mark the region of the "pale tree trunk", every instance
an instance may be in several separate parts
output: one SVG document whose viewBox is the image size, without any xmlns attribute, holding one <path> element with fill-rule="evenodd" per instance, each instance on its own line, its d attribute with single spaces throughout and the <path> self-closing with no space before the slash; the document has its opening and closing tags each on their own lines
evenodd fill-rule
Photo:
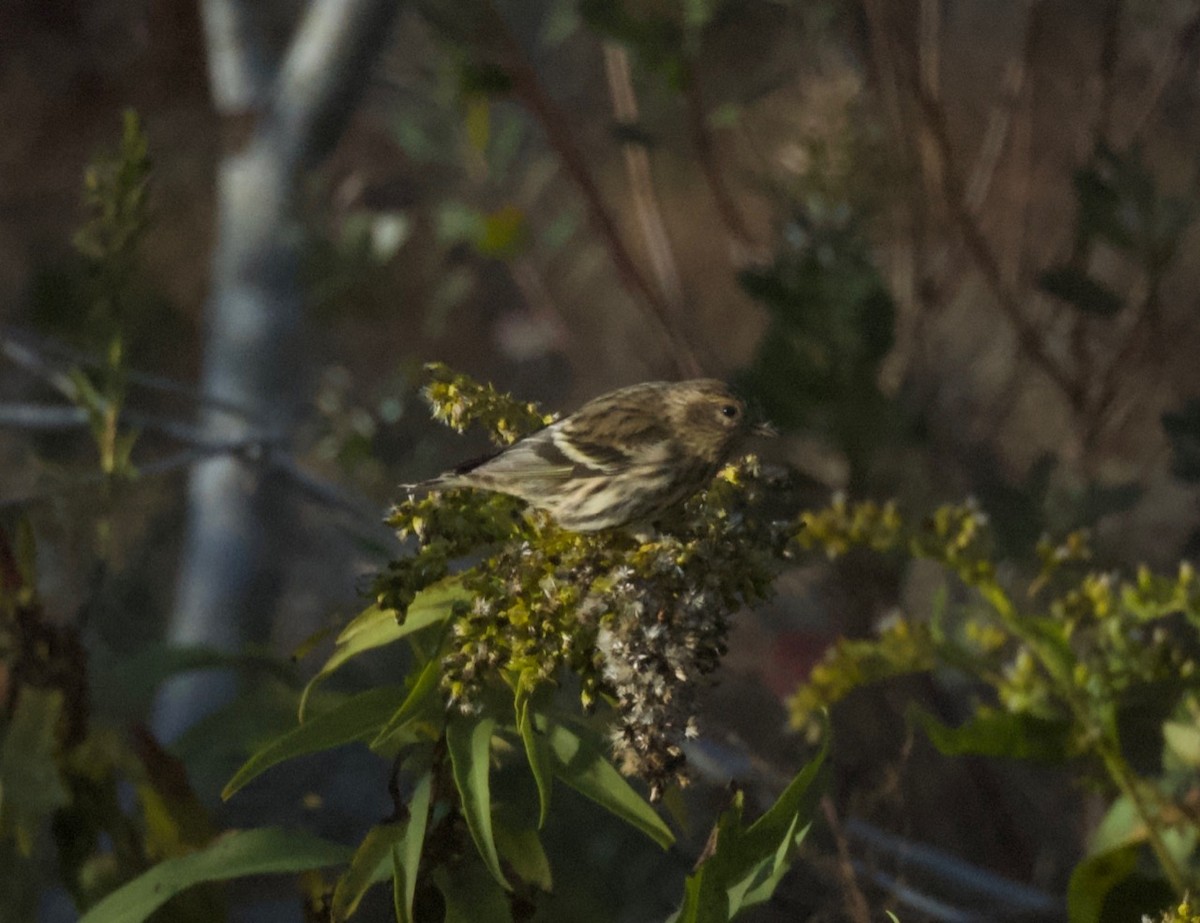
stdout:
<svg viewBox="0 0 1200 923">
<path fill-rule="evenodd" d="M 299 265 L 303 235 L 298 213 L 298 191 L 305 173 L 332 147 L 362 89 L 399 8 L 399 0 L 310 0 L 281 61 L 275 62 L 255 31 L 263 0 L 203 0 L 213 98 L 232 141 L 219 169 L 217 238 L 207 324 L 203 390 L 210 398 L 242 408 L 241 415 L 212 406 L 203 425 L 211 438 L 260 444 L 263 451 L 216 458 L 196 465 L 189 484 L 188 521 L 175 602 L 168 633 L 171 643 L 231 650 L 266 636 L 277 580 L 274 550 L 285 541 L 282 528 L 289 512 L 268 463 L 272 446 L 284 443 L 293 424 L 300 391 L 299 343 L 302 317 Z M 165 688 L 156 707 L 155 728 L 168 740 L 233 696 L 236 682 L 230 673 L 208 672 L 179 677 Z"/>
</svg>

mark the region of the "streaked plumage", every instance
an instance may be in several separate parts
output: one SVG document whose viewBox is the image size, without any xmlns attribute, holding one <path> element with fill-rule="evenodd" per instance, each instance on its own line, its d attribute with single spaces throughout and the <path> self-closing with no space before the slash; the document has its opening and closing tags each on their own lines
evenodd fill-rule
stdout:
<svg viewBox="0 0 1200 923">
<path fill-rule="evenodd" d="M 574 531 L 592 531 L 648 520 L 704 487 L 749 433 L 770 431 L 768 427 L 750 425 L 745 406 L 720 380 L 702 379 L 676 383 L 652 382 L 627 387 L 596 398 L 571 415 L 482 460 L 471 462 L 411 488 L 420 489 L 472 487 L 510 494 L 548 512 L 561 527 Z"/>
</svg>

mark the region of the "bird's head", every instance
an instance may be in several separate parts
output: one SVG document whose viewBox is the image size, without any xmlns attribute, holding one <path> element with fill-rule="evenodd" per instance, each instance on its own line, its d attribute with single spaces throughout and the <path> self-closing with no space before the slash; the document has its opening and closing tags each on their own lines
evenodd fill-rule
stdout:
<svg viewBox="0 0 1200 923">
<path fill-rule="evenodd" d="M 725 383 L 714 379 L 700 379 L 672 384 L 668 402 L 671 420 L 680 438 L 690 453 L 712 462 L 724 462 L 749 435 L 776 435 L 776 431 L 767 423 L 755 420 L 743 400 L 736 396 Z"/>
</svg>

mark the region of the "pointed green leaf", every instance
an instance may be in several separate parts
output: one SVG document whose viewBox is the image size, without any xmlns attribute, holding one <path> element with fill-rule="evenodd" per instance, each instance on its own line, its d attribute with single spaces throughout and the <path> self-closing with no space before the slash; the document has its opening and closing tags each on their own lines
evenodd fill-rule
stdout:
<svg viewBox="0 0 1200 923">
<path fill-rule="evenodd" d="M 392 851 L 394 898 L 394 908 L 397 923 L 413 923 L 413 904 L 421 854 L 423 847 L 431 800 L 432 786 L 432 774 L 426 773 L 416 783 L 409 805 L 409 817 L 403 841 L 395 845 Z"/>
<path fill-rule="evenodd" d="M 956 728 L 947 727 L 934 716 L 914 705 L 909 710 L 909 716 L 920 725 L 939 752 L 945 755 L 977 755 L 1012 758 L 1053 765 L 1061 764 L 1069 755 L 1070 726 L 1068 721 L 1043 718 L 1026 713 L 1012 713 L 981 707 L 970 720 Z"/>
<path fill-rule="evenodd" d="M 463 815 L 485 865 L 496 881 L 506 889 L 512 890 L 501 869 L 493 834 L 490 792 L 490 743 L 496 720 L 486 717 L 456 715 L 446 725 L 446 742 L 452 765 L 452 773 L 460 798 Z"/>
<path fill-rule="evenodd" d="M 578 726 L 568 726 L 548 721 L 547 737 L 554 775 L 584 795 L 647 835 L 665 849 L 674 844 L 674 836 L 656 812 L 632 787 L 608 759 L 606 743 L 594 732 Z"/>
<path fill-rule="evenodd" d="M 549 813 L 552 788 L 552 771 L 550 749 L 546 738 L 535 727 L 531 703 L 528 695 L 518 694 L 516 701 L 517 725 L 523 744 L 532 775 L 538 792 L 539 806 L 538 829 L 543 828 Z"/>
<path fill-rule="evenodd" d="M 31 850 L 34 836 L 51 813 L 68 803 L 69 795 L 61 777 L 58 762 L 58 735 L 64 695 L 59 691 L 23 686 L 0 750 L 0 832 L 15 835 L 20 850 L 27 855 Z"/>
<path fill-rule="evenodd" d="M 1117 314 L 1124 306 L 1124 302 L 1119 295 L 1081 270 L 1070 266 L 1061 266 L 1043 272 L 1038 280 L 1039 287 L 1047 293 L 1072 305 L 1083 312 L 1106 317 Z"/>
<path fill-rule="evenodd" d="M 334 890 L 330 911 L 332 923 L 342 923 L 355 912 L 362 898 L 370 887 L 386 876 L 382 874 L 385 868 L 390 874 L 393 849 L 404 841 L 407 830 L 407 823 L 380 823 L 369 831 L 355 852 L 347 869 L 338 880 Z"/>
<path fill-rule="evenodd" d="M 318 838 L 306 833 L 278 828 L 230 831 L 205 849 L 179 858 L 164 861 L 105 897 L 84 915 L 79 923 L 140 923 L 175 895 L 196 884 L 254 875 L 294 873 L 341 864 L 349 860 L 353 853 L 350 848 Z"/>
<path fill-rule="evenodd" d="M 465 862 L 453 867 L 440 866 L 433 874 L 433 881 L 444 896 L 445 908 L 444 923 L 513 923 L 508 897 L 480 862 Z"/>
<path fill-rule="evenodd" d="M 1162 728 L 1165 743 L 1169 752 L 1186 765 L 1200 769 L 1200 723 L 1189 724 L 1184 722 L 1167 721 Z"/>
<path fill-rule="evenodd" d="M 1138 847 L 1134 845 L 1125 845 L 1110 851 L 1090 855 L 1076 866 L 1071 875 L 1068 887 L 1067 899 L 1069 923 L 1100 923 L 1106 898 L 1113 889 L 1131 876 L 1137 868 Z"/>
<path fill-rule="evenodd" d="M 27 515 L 22 515 L 17 521 L 14 552 L 21 583 L 19 587 L 13 587 L 14 592 L 22 588 L 31 594 L 35 592 L 38 585 L 37 576 L 37 562 L 36 539 L 31 521 Z"/>
<path fill-rule="evenodd" d="M 704 860 L 686 882 L 683 906 L 675 918 L 675 923 L 726 923 L 743 910 L 768 900 L 791 865 L 796 851 L 809 828 L 807 820 L 815 806 L 820 786 L 814 784 L 821 775 L 828 750 L 829 735 L 827 731 L 822 749 L 795 777 L 773 805 L 749 827 L 743 827 L 743 794 L 737 791 L 717 822 Z"/>
<path fill-rule="evenodd" d="M 406 691 L 403 687 L 387 686 L 366 691 L 355 696 L 329 711 L 314 717 L 269 743 L 253 755 L 236 773 L 222 792 L 222 798 L 226 800 L 265 770 L 285 760 L 361 740 L 369 740 L 375 736 L 380 728 L 406 699 Z"/>
<path fill-rule="evenodd" d="M 386 746 L 386 740 L 417 714 L 428 701 L 432 693 L 437 690 L 441 672 L 440 658 L 434 657 L 424 665 L 413 682 L 408 695 L 387 721 L 371 743 L 371 749 L 377 751 Z"/>
<path fill-rule="evenodd" d="M 300 700 L 300 713 L 303 717 L 309 695 L 318 684 L 349 660 L 366 651 L 390 644 L 423 629 L 446 621 L 453 613 L 454 604 L 468 599 L 469 595 L 458 579 L 448 579 L 440 582 L 418 594 L 401 619 L 396 611 L 372 605 L 351 621 L 339 636 L 333 653 L 319 671 L 305 687 Z"/>
<path fill-rule="evenodd" d="M 496 819 L 495 836 L 498 851 L 519 878 L 546 892 L 552 891 L 553 885 L 550 863 L 536 831 L 520 818 L 502 811 Z"/>
</svg>

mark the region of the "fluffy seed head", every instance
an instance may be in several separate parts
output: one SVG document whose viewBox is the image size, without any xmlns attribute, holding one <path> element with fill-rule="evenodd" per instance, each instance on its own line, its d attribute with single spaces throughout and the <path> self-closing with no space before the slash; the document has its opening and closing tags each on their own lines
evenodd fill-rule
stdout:
<svg viewBox="0 0 1200 923">
<path fill-rule="evenodd" d="M 485 459 L 466 464 L 419 486 L 434 489 L 467 486 L 511 494 L 547 511 L 563 528 L 585 532 L 650 520 L 705 486 L 751 432 L 768 433 L 768 427 L 751 425 L 744 403 L 719 380 L 701 379 L 676 383 L 652 382 L 627 387 L 596 398 L 571 415 Z"/>
</svg>

